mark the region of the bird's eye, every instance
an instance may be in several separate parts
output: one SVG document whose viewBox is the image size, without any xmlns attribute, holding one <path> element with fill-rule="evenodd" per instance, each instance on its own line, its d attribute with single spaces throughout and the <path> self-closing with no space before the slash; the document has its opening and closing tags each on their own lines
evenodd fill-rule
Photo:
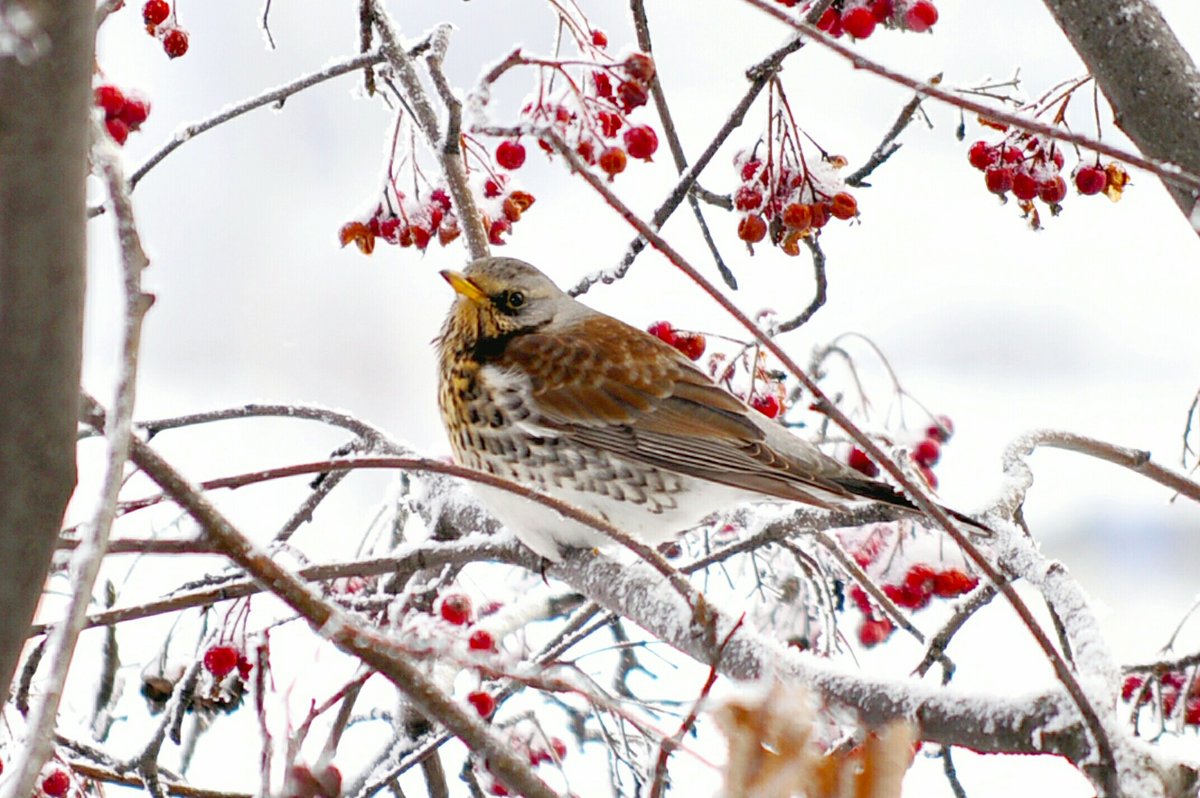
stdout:
<svg viewBox="0 0 1200 798">
<path fill-rule="evenodd" d="M 514 291 L 507 294 L 507 306 L 512 309 L 517 309 L 525 305 L 526 299 L 523 293 L 519 291 Z"/>
</svg>

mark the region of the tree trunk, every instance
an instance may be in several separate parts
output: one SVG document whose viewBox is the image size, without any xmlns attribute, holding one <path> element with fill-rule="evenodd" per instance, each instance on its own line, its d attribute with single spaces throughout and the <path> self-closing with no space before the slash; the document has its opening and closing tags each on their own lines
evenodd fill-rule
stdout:
<svg viewBox="0 0 1200 798">
<path fill-rule="evenodd" d="M 1122 0 L 1045 0 L 1046 5 L 1114 108 L 1117 124 L 1148 157 L 1173 163 L 1193 174 L 1200 176 L 1200 78 L 1195 65 L 1152 2 L 1127 3 Z M 1196 193 L 1167 184 L 1171 194 L 1193 226 L 1200 224 Z"/>
<path fill-rule="evenodd" d="M 21 0 L 7 4 L 10 20 L 25 11 L 31 23 L 26 44 L 16 55 L 0 55 L 0 189 L 0 695 L 6 695 L 41 592 L 67 502 L 75 485 L 75 434 L 78 415 L 85 263 L 85 181 L 88 170 L 89 124 L 94 37 L 94 7 L 91 0 Z"/>
</svg>

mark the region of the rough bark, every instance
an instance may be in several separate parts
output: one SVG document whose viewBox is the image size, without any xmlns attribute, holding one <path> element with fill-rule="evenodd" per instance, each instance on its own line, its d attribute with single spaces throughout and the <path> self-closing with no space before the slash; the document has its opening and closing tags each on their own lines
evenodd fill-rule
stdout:
<svg viewBox="0 0 1200 798">
<path fill-rule="evenodd" d="M 39 32 L 38 51 L 0 60 L 0 169 L 0 695 L 6 694 L 43 586 L 65 508 L 75 484 L 75 434 L 78 415 L 85 261 L 85 186 L 89 140 L 90 79 L 94 44 L 94 7 L 91 0 L 26 0 L 24 5 Z"/>
<path fill-rule="evenodd" d="M 1045 0 L 1046 5 L 1114 108 L 1117 124 L 1146 156 L 1172 163 L 1193 174 L 1200 174 L 1200 137 L 1197 133 L 1200 116 L 1200 73 L 1155 5 L 1149 0 Z M 1197 198 L 1193 192 L 1167 184 L 1169 190 L 1186 217 L 1195 225 Z"/>
</svg>

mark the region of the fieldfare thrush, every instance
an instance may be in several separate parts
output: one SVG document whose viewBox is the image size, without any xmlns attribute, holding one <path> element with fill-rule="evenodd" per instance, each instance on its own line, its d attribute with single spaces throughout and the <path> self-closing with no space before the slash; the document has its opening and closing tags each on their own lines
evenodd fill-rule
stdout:
<svg viewBox="0 0 1200 798">
<path fill-rule="evenodd" d="M 718 510 L 755 498 L 794 501 L 825 508 L 870 499 L 914 510 L 914 504 L 888 484 L 868 479 L 754 410 L 722 387 L 673 347 L 658 338 L 577 302 L 531 264 L 512 258 L 494 257 L 474 261 L 462 272 L 440 272 L 458 294 L 437 340 L 440 362 L 439 404 L 455 459 L 464 465 L 525 484 L 597 515 L 649 545 L 663 543 Z M 609 541 L 603 534 L 504 490 L 478 485 L 473 487 L 499 520 L 533 551 L 553 561 L 561 560 L 561 547 L 597 547 Z"/>
</svg>

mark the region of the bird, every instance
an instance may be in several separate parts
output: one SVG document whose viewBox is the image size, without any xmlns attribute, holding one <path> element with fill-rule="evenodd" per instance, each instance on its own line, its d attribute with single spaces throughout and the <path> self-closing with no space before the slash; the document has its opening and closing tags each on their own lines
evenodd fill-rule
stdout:
<svg viewBox="0 0 1200 798">
<path fill-rule="evenodd" d="M 651 546 L 669 541 L 713 513 L 748 500 L 792 501 L 827 509 L 866 499 L 920 512 L 910 500 L 887 483 L 869 479 L 745 404 L 672 346 L 653 335 L 596 310 L 571 297 L 532 264 L 510 257 L 488 257 L 471 261 L 463 271 L 440 271 L 456 294 L 436 344 L 440 370 L 438 403 L 456 463 L 526 485 L 598 516 L 642 542 Z M 475 492 L 497 519 L 531 550 L 555 563 L 571 548 L 600 548 L 612 542 L 602 533 L 510 491 L 476 484 Z M 980 526 L 969 517 L 954 513 L 961 521 Z"/>
</svg>

